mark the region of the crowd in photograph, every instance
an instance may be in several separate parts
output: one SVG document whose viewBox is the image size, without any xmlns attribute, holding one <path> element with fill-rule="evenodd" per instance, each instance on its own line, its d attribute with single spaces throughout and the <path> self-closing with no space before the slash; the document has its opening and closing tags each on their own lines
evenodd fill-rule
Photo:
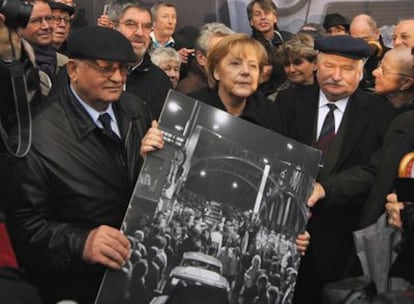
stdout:
<svg viewBox="0 0 414 304">
<path fill-rule="evenodd" d="M 182 264 L 186 252 L 197 252 L 219 260 L 222 268 L 217 275 L 228 283 L 228 298 L 222 303 L 265 304 L 288 303 L 338 303 L 336 289 L 348 288 L 346 280 L 364 275 L 376 291 L 365 294 L 366 301 L 391 291 L 407 297 L 414 284 L 414 255 L 413 210 L 395 194 L 395 179 L 401 174 L 411 177 L 412 159 L 406 169 L 399 170 L 400 160 L 414 149 L 414 17 L 400 20 L 398 15 L 384 20 L 367 10 L 324 12 L 319 23 L 305 23 L 295 33 L 284 31 L 274 0 L 251 0 L 246 6 L 246 14 L 238 16 L 251 26 L 250 33 L 236 33 L 231 26 L 206 17 L 207 22 L 190 35 L 179 31 L 180 13 L 173 1 L 147 4 L 137 1 L 108 1 L 92 24 L 84 24 L 85 12 L 72 0 L 0 1 L 0 179 L 0 303 L 56 304 L 62 301 L 92 304 L 100 292 L 108 299 L 95 303 L 148 303 L 162 294 L 174 269 Z M 236 117 L 318 150 L 321 156 L 317 177 L 311 188 L 299 190 L 306 194 L 307 226 L 301 231 L 288 237 L 267 223 L 261 222 L 254 210 L 238 208 L 219 201 L 179 201 L 169 210 L 158 209 L 155 215 L 139 215 L 138 228 L 128 237 L 121 228 L 139 174 L 145 160 L 164 149 L 168 140 L 157 123 L 169 90 L 175 90 Z M 380 285 L 374 274 L 380 266 L 370 258 L 359 260 L 352 233 L 380 222 L 402 237 L 394 263 L 380 273 L 399 280 L 397 285 Z M 99 290 L 103 277 L 110 272 L 124 281 L 108 290 Z M 274 198 L 282 205 L 292 197 L 278 194 Z M 213 298 L 204 297 L 197 304 L 210 304 Z M 189 9 L 199 13 L 197 5 L 189 1 Z M 125 296 L 117 299 L 115 290 Z M 229 4 L 220 0 L 220 8 Z"/>
</svg>

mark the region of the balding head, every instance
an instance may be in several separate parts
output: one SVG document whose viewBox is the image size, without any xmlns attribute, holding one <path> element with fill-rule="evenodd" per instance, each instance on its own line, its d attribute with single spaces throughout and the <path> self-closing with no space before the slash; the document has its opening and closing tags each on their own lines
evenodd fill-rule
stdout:
<svg viewBox="0 0 414 304">
<path fill-rule="evenodd" d="M 354 17 L 350 25 L 350 35 L 356 38 L 361 38 L 367 41 L 379 41 L 380 33 L 377 27 L 377 22 L 370 16 L 365 14 L 361 14 Z"/>
<path fill-rule="evenodd" d="M 408 20 L 403 20 L 398 23 L 394 30 L 393 39 L 393 47 L 395 47 L 401 45 L 405 45 L 408 47 L 414 47 L 414 19 L 406 19 Z"/>
</svg>

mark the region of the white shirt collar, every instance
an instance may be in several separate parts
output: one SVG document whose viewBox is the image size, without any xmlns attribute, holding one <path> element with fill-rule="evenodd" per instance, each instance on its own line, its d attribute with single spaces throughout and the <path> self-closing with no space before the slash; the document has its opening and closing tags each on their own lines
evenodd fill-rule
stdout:
<svg viewBox="0 0 414 304">
<path fill-rule="evenodd" d="M 103 127 L 102 123 L 98 119 L 101 114 L 107 113 L 110 115 L 111 119 L 111 126 L 114 131 L 118 136 L 119 134 L 119 130 L 116 123 L 116 118 L 111 103 L 108 103 L 108 106 L 106 110 L 102 112 L 100 112 L 96 110 L 84 101 L 81 98 L 76 92 L 72 86 L 70 84 L 70 88 L 72 92 L 76 98 L 87 112 L 91 118 L 94 123 L 100 128 L 104 128 Z"/>
<path fill-rule="evenodd" d="M 151 39 L 153 43 L 154 48 L 156 48 L 168 46 L 173 45 L 175 44 L 175 40 L 171 36 L 166 43 L 162 44 L 157 40 L 155 36 L 153 30 L 150 34 Z"/>
<path fill-rule="evenodd" d="M 337 107 L 338 110 L 342 113 L 344 113 L 349 99 L 349 95 L 348 97 L 338 100 L 335 102 L 334 102 Z M 320 92 L 319 97 L 320 95 L 319 102 L 319 109 L 323 107 L 332 102 L 329 101 L 326 96 L 321 89 Z"/>
</svg>

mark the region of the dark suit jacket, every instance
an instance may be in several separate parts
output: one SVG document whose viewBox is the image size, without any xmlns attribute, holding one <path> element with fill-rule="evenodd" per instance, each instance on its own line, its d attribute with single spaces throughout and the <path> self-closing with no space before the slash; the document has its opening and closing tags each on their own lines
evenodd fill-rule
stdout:
<svg viewBox="0 0 414 304">
<path fill-rule="evenodd" d="M 414 111 L 410 110 L 394 119 L 387 132 L 382 149 L 381 157 L 379 159 L 379 168 L 374 185 L 371 191 L 368 199 L 363 209 L 357 228 L 363 228 L 368 226 L 375 222 L 380 215 L 385 211 L 386 195 L 392 192 L 394 185 L 394 181 L 398 174 L 398 169 L 400 160 L 405 154 L 414 150 Z"/>
<path fill-rule="evenodd" d="M 320 201 L 311 210 L 312 216 L 307 227 L 312 237 L 308 251 L 302 263 L 298 280 L 297 291 L 307 297 L 307 303 L 319 303 L 321 298 L 315 298 L 313 302 L 309 300 L 309 295 L 320 293 L 323 285 L 328 282 L 337 280 L 343 277 L 352 246 L 352 231 L 366 195 L 362 195 L 352 201 L 347 201 L 345 196 L 341 198 L 341 194 L 353 189 L 339 189 L 335 191 L 336 197 L 332 198 L 328 195 L 325 199 Z M 318 181 L 323 184 L 329 194 L 329 180 L 345 170 L 367 162 L 372 154 L 381 146 L 387 127 L 393 116 L 394 111 L 392 107 L 386 100 L 358 89 L 350 97 L 343 119 L 334 143 L 327 157 L 325 165 L 318 174 Z M 283 134 L 309 145 L 315 145 L 319 98 L 319 89 L 317 85 L 291 89 L 280 92 L 276 101 L 279 111 Z"/>
</svg>

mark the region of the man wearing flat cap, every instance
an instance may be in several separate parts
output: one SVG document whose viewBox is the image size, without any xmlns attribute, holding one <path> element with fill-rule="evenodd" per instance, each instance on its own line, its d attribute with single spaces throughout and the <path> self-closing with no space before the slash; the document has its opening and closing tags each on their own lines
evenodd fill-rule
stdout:
<svg viewBox="0 0 414 304">
<path fill-rule="evenodd" d="M 149 114 L 141 100 L 123 91 L 129 64 L 136 60 L 131 44 L 120 32 L 100 26 L 77 30 L 68 40 L 68 52 L 70 57 L 67 67 L 70 82 L 33 114 L 33 140 L 31 150 L 25 158 L 10 160 L 5 168 L 7 179 L 3 181 L 3 197 L 6 207 L 11 238 L 19 261 L 39 288 L 46 303 L 55 303 L 60 300 L 69 299 L 80 303 L 93 303 L 105 268 L 120 269 L 129 257 L 129 242 L 119 229 L 141 165 L 140 142 L 150 126 Z"/>
<path fill-rule="evenodd" d="M 369 46 L 364 40 L 343 35 L 341 36 L 329 36 L 315 41 L 315 47 L 319 52 L 317 60 L 317 84 L 293 90 L 287 90 L 280 93 L 276 102 L 279 109 L 283 128 L 282 133 L 303 143 L 313 146 L 323 151 L 322 166 L 314 186 L 314 191 L 308 201 L 312 216 L 309 220 L 308 229 L 312 237 L 306 256 L 302 258 L 295 294 L 295 303 L 322 303 L 322 289 L 325 284 L 342 279 L 348 271 L 346 264 L 352 251 L 353 238 L 352 233 L 362 206 L 368 194 L 370 185 L 356 185 L 360 187 L 366 187 L 364 194 L 351 201 L 346 199 L 348 192 L 353 191 L 352 187 L 346 188 L 341 185 L 350 185 L 349 180 L 332 183 L 345 172 L 355 166 L 364 164 L 375 151 L 380 148 L 384 134 L 393 115 L 393 108 L 386 100 L 357 88 L 363 75 L 363 58 L 368 57 L 371 51 Z M 314 197 L 326 197 L 316 202 Z M 348 275 L 355 275 L 351 270 Z M 353 176 L 345 176 L 352 180 Z M 324 195 L 319 195 L 322 190 Z"/>
</svg>

